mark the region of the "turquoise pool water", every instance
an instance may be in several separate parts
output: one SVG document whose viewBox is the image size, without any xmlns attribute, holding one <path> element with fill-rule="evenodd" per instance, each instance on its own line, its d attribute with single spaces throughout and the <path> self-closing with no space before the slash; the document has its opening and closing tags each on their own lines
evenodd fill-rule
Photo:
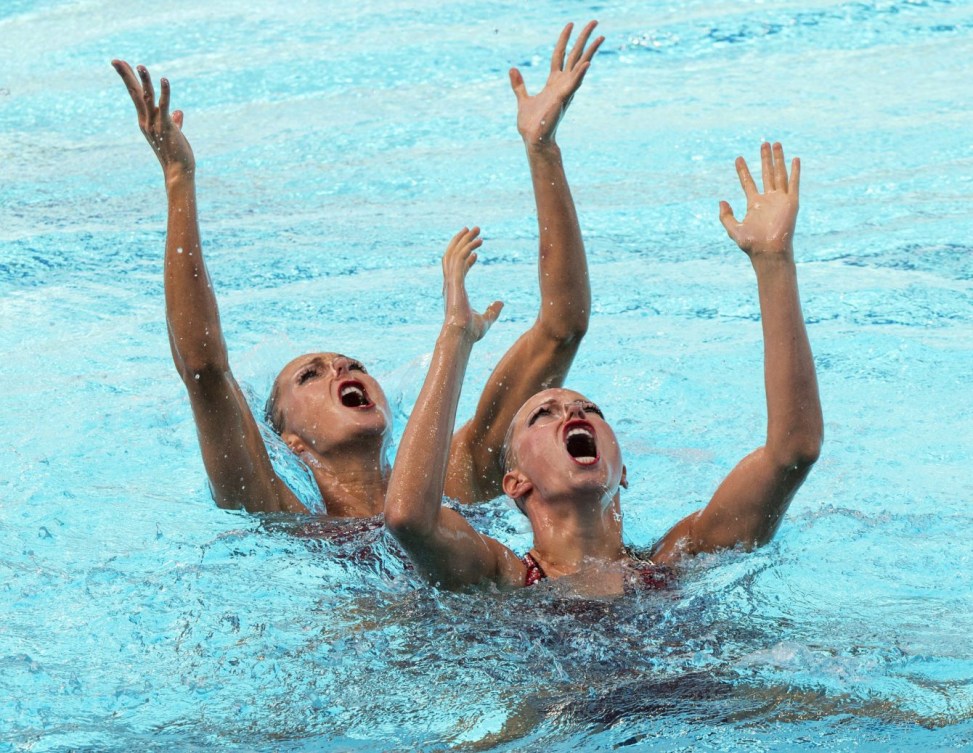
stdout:
<svg viewBox="0 0 973 753">
<path fill-rule="evenodd" d="M 0 751 L 371 751 L 375 750 L 964 751 L 973 747 L 973 183 L 973 4 L 891 1 L 529 3 L 420 1 L 213 3 L 8 0 L 0 8 L 0 389 Z M 761 441 L 764 416 L 755 280 L 717 221 L 717 200 L 742 204 L 731 161 L 773 137 L 804 162 L 797 249 L 803 300 L 819 371 L 826 424 L 825 452 L 771 545 L 752 555 L 728 554 L 697 563 L 678 591 L 600 603 L 574 601 L 555 590 L 516 594 L 441 594 L 416 584 L 380 530 L 324 542 L 305 537 L 291 523 L 216 510 L 209 497 L 187 401 L 169 359 L 160 276 L 165 209 L 160 170 L 138 131 L 130 102 L 108 61 L 120 56 L 169 77 L 198 161 L 202 230 L 235 372 L 260 403 L 281 364 L 306 349 L 340 350 L 361 357 L 386 385 L 401 433 L 440 323 L 440 250 L 458 226 L 477 222 L 486 244 L 470 285 L 474 303 L 505 299 L 504 315 L 475 353 L 460 414 L 467 417 L 487 371 L 536 313 L 536 227 L 505 69 L 518 64 L 535 90 L 560 25 L 594 17 L 608 38 L 559 133 L 589 252 L 595 312 L 569 383 L 600 401 L 620 436 L 632 483 L 623 500 L 628 541 L 644 546 L 705 500 L 738 457 Z M 528 541 L 520 516 L 498 501 L 473 513 L 478 524 L 518 550 Z"/>
</svg>

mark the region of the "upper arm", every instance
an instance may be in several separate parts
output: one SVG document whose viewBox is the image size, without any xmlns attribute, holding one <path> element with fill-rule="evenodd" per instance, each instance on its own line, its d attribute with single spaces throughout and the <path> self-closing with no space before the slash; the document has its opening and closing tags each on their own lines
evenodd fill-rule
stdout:
<svg viewBox="0 0 973 753">
<path fill-rule="evenodd" d="M 446 495 L 463 503 L 475 503 L 491 499 L 502 493 L 503 468 L 500 455 L 507 429 L 521 406 L 532 396 L 542 390 L 562 385 L 580 344 L 580 339 L 564 340 L 548 334 L 539 320 L 511 346 L 490 375 L 480 397 L 474 416 L 454 434 L 451 445 L 446 488 Z"/>
<path fill-rule="evenodd" d="M 478 533 L 461 514 L 454 510 L 442 507 L 435 525 L 429 531 L 413 532 L 390 525 L 390 529 L 409 554 L 423 578 L 446 589 L 455 590 L 492 582 L 501 587 L 513 587 L 524 582 L 525 566 L 509 549 L 490 537 Z"/>
<path fill-rule="evenodd" d="M 722 482 L 707 505 L 679 522 L 655 545 L 652 558 L 658 564 L 674 564 L 682 557 L 741 546 L 748 549 L 763 545 L 773 537 L 792 499 L 810 471 L 811 463 L 780 463 L 766 447 L 761 447 L 743 459 Z"/>
<path fill-rule="evenodd" d="M 250 512 L 308 512 L 306 508 L 275 473 L 256 421 L 237 382 L 228 370 L 216 368 L 202 370 L 186 381 L 204 462 L 217 504 L 222 507 L 233 508 L 243 507 Z"/>
</svg>

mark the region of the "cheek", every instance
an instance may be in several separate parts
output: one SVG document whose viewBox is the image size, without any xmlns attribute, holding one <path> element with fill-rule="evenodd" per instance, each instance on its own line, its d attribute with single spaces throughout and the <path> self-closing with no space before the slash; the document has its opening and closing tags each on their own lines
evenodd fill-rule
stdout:
<svg viewBox="0 0 973 753">
<path fill-rule="evenodd" d="M 513 446 L 513 456 L 516 461 L 516 465 L 530 476 L 533 470 L 549 465 L 549 459 L 545 455 L 539 439 L 536 435 L 528 434 L 521 437 Z"/>
</svg>

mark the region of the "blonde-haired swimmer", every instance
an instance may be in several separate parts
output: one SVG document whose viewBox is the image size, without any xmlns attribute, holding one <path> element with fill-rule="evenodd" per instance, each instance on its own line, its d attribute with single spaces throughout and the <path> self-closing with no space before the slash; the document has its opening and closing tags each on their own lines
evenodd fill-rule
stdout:
<svg viewBox="0 0 973 753">
<path fill-rule="evenodd" d="M 762 144 L 763 193 L 759 192 L 742 157 L 735 163 L 748 205 L 745 217 L 738 223 L 726 201 L 720 203 L 720 219 L 729 235 L 749 257 L 756 274 L 765 348 L 765 385 L 768 408 L 767 442 L 744 458 L 720 484 L 707 506 L 681 520 L 653 546 L 650 561 L 634 558 L 623 546 L 617 512 L 620 488 L 626 486 L 626 472 L 616 437 L 598 407 L 578 392 L 552 388 L 530 397 L 513 418 L 505 451 L 504 491 L 524 512 L 532 525 L 534 545 L 523 559 L 492 538 L 477 533 L 457 511 L 442 507 L 441 469 L 447 455 L 450 429 L 446 400 L 456 401 L 473 334 L 457 338 L 444 327 L 422 393 L 435 399 L 420 400 L 409 421 L 393 473 L 386 506 L 386 524 L 428 580 L 451 590 L 492 583 L 502 588 L 522 588 L 543 579 L 571 576 L 580 589 L 593 593 L 618 593 L 631 581 L 644 585 L 665 585 L 674 566 L 684 557 L 738 546 L 749 549 L 771 540 L 787 507 L 819 455 L 823 426 L 814 365 L 801 311 L 793 252 L 793 238 L 798 206 L 800 163 L 794 160 L 788 177 L 781 145 Z"/>
<path fill-rule="evenodd" d="M 503 471 L 499 458 L 505 429 L 521 404 L 539 389 L 562 384 L 588 325 L 590 295 L 584 245 L 554 133 L 603 39 L 589 40 L 596 23 L 587 24 L 568 53 L 572 25 L 565 26 L 555 47 L 547 84 L 536 96 L 529 96 L 516 69 L 509 74 L 518 104 L 517 126 L 526 146 L 538 216 L 541 307 L 536 321 L 505 354 L 488 380 L 473 418 L 457 432 L 451 443 L 447 494 L 467 504 L 486 500 L 501 494 Z M 136 108 L 140 128 L 162 164 L 168 200 L 168 223 L 165 253 L 166 312 L 173 358 L 190 397 L 205 466 L 217 505 L 251 511 L 307 512 L 307 508 L 274 472 L 254 418 L 230 370 L 216 302 L 202 255 L 196 208 L 194 155 L 182 130 L 183 112 L 170 112 L 170 84 L 163 78 L 158 103 L 148 71 L 116 59 L 112 64 L 125 83 Z M 275 381 L 266 412 L 268 421 L 293 451 L 309 464 L 330 516 L 368 517 L 382 513 L 390 470 L 387 454 L 391 436 L 391 413 L 381 387 L 358 360 L 326 352 L 302 355 L 286 365 Z"/>
</svg>

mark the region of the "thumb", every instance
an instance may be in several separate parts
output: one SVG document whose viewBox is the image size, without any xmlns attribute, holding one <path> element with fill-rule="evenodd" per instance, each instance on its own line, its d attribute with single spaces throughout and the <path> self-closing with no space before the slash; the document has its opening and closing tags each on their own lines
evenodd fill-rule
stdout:
<svg viewBox="0 0 973 753">
<path fill-rule="evenodd" d="M 719 208 L 720 206 L 719 219 L 730 237 L 736 242 L 739 225 L 734 216 L 732 209 L 727 201 L 720 201 Z"/>
<path fill-rule="evenodd" d="M 181 130 L 183 125 L 184 113 L 180 110 L 172 111 L 171 118 L 174 124 Z"/>
<path fill-rule="evenodd" d="M 500 301 L 496 301 L 489 306 L 483 314 L 483 318 L 485 325 L 485 331 L 497 320 L 504 304 Z"/>
<path fill-rule="evenodd" d="M 517 68 L 511 68 L 509 71 L 510 84 L 518 100 L 519 101 L 528 96 L 522 75 Z"/>
</svg>

